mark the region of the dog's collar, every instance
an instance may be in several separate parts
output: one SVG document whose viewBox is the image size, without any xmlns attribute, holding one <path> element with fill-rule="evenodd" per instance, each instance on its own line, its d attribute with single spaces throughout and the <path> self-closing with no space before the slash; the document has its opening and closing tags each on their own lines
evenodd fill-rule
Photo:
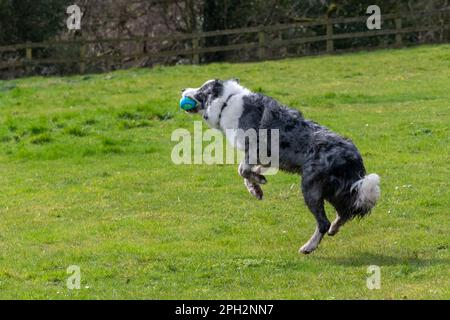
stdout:
<svg viewBox="0 0 450 320">
<path fill-rule="evenodd" d="M 218 117 L 217 126 L 220 127 L 220 122 L 223 110 L 228 106 L 228 103 L 231 98 L 237 94 L 231 94 L 231 95 L 227 97 L 227 98 L 221 107 L 221 109 Z M 204 113 L 203 117 L 206 120 L 208 120 L 208 115 L 205 111 L 205 115 Z"/>
<path fill-rule="evenodd" d="M 218 120 L 218 124 L 220 127 L 220 122 L 223 110 L 228 106 L 228 103 L 231 98 L 237 94 L 231 94 L 226 100 L 222 106 L 219 114 Z"/>
</svg>

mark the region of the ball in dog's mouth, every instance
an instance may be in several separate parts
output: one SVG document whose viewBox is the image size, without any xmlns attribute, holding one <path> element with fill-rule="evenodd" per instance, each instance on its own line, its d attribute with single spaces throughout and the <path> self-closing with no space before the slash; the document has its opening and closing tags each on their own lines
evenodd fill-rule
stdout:
<svg viewBox="0 0 450 320">
<path fill-rule="evenodd" d="M 197 100 L 192 98 L 188 96 L 183 96 L 181 99 L 179 104 L 181 109 L 189 113 L 197 113 L 199 108 L 198 107 L 199 104 Z"/>
</svg>

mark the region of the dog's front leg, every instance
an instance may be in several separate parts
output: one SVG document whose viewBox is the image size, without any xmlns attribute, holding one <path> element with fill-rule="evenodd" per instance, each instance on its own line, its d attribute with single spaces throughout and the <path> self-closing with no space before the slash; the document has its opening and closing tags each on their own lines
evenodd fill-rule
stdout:
<svg viewBox="0 0 450 320">
<path fill-rule="evenodd" d="M 263 192 L 261 187 L 258 184 L 250 182 L 248 179 L 244 179 L 244 183 L 247 189 L 250 193 L 251 194 L 259 200 L 262 200 L 263 196 Z"/>
<path fill-rule="evenodd" d="M 260 200 L 261 200 L 263 196 L 263 191 L 259 184 L 265 184 L 267 181 L 264 176 L 260 174 L 260 169 L 259 165 L 255 170 L 252 169 L 256 167 L 243 162 L 239 166 L 238 173 L 239 171 L 240 176 L 244 178 L 244 183 L 248 191 L 255 197 Z"/>
</svg>

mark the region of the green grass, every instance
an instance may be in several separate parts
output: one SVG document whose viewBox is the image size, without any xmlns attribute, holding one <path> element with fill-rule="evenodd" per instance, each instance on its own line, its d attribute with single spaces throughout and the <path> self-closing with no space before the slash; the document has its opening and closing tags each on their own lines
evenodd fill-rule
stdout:
<svg viewBox="0 0 450 320">
<path fill-rule="evenodd" d="M 45 78 L 37 77 L 0 83 L 0 298 L 47 298 L 51 299 L 120 298 L 156 299 L 177 298 L 207 299 L 211 298 L 338 299 L 345 298 L 382 299 L 450 298 L 449 208 L 450 148 L 450 45 L 441 45 L 334 56 L 317 57 L 258 63 L 166 67 L 121 71 L 101 75 Z M 199 85 L 208 78 L 240 77 L 242 85 L 272 96 L 286 104 L 301 109 L 304 115 L 352 139 L 362 152 L 368 172 L 376 172 L 382 177 L 382 198 L 372 215 L 363 220 L 350 222 L 335 238 L 326 237 L 317 251 L 307 257 L 296 252 L 314 231 L 314 220 L 301 199 L 298 177 L 281 173 L 269 178 L 263 201 L 254 200 L 245 189 L 234 165 L 174 165 L 171 161 L 171 134 L 174 129 L 185 128 L 192 132 L 194 117 L 182 113 L 177 107 L 180 88 Z M 381 266 L 381 290 L 368 290 L 366 285 L 368 265 Z M 67 269 L 71 264 L 81 267 L 81 290 L 66 289 Z M 335 213 L 328 207 L 330 220 Z"/>
</svg>

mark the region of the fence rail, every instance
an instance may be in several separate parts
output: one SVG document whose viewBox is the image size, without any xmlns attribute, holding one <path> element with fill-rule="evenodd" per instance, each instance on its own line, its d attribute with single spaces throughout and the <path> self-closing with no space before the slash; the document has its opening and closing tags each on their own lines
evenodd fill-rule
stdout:
<svg viewBox="0 0 450 320">
<path fill-rule="evenodd" d="M 381 36 L 395 35 L 395 46 L 402 46 L 402 35 L 417 32 L 433 32 L 440 31 L 441 35 L 445 32 L 450 32 L 450 30 L 444 30 L 442 26 L 435 25 L 415 27 L 403 27 L 403 19 L 437 15 L 445 15 L 450 12 L 450 8 L 445 9 L 414 13 L 400 14 L 386 14 L 382 15 L 383 22 L 390 20 L 395 22 L 395 29 L 368 30 L 363 32 L 334 33 L 334 26 L 340 24 L 363 22 L 367 20 L 368 16 L 362 16 L 345 18 L 319 19 L 309 21 L 234 29 L 203 32 L 188 34 L 179 33 L 170 35 L 149 37 L 140 36 L 125 38 L 88 39 L 79 39 L 63 41 L 49 41 L 38 43 L 25 43 L 0 47 L 0 53 L 25 51 L 25 57 L 19 60 L 7 63 L 0 63 L 0 69 L 15 68 L 25 68 L 28 72 L 33 65 L 46 64 L 59 64 L 78 63 L 81 75 L 85 72 L 87 63 L 102 61 L 113 62 L 125 59 L 156 58 L 183 56 L 189 56 L 194 64 L 201 63 L 200 54 L 222 52 L 246 49 L 256 49 L 258 58 L 262 60 L 266 57 L 266 49 L 282 48 L 286 46 L 318 42 L 326 42 L 326 53 L 335 53 L 335 40 Z M 105 55 L 101 56 L 87 56 L 86 47 L 91 44 L 120 44 L 133 42 L 141 44 L 158 41 L 186 41 L 191 40 L 191 48 L 166 51 L 131 54 L 116 56 Z M 267 37 L 268 33 L 305 27 L 316 27 L 325 26 L 325 34 L 313 36 L 288 39 L 272 40 L 268 42 Z M 210 37 L 237 35 L 245 34 L 257 34 L 257 41 L 244 43 L 207 47 L 202 47 L 200 40 Z M 33 50 L 40 48 L 66 47 L 67 46 L 77 46 L 79 51 L 78 57 L 72 58 L 39 58 L 33 57 Z"/>
</svg>

